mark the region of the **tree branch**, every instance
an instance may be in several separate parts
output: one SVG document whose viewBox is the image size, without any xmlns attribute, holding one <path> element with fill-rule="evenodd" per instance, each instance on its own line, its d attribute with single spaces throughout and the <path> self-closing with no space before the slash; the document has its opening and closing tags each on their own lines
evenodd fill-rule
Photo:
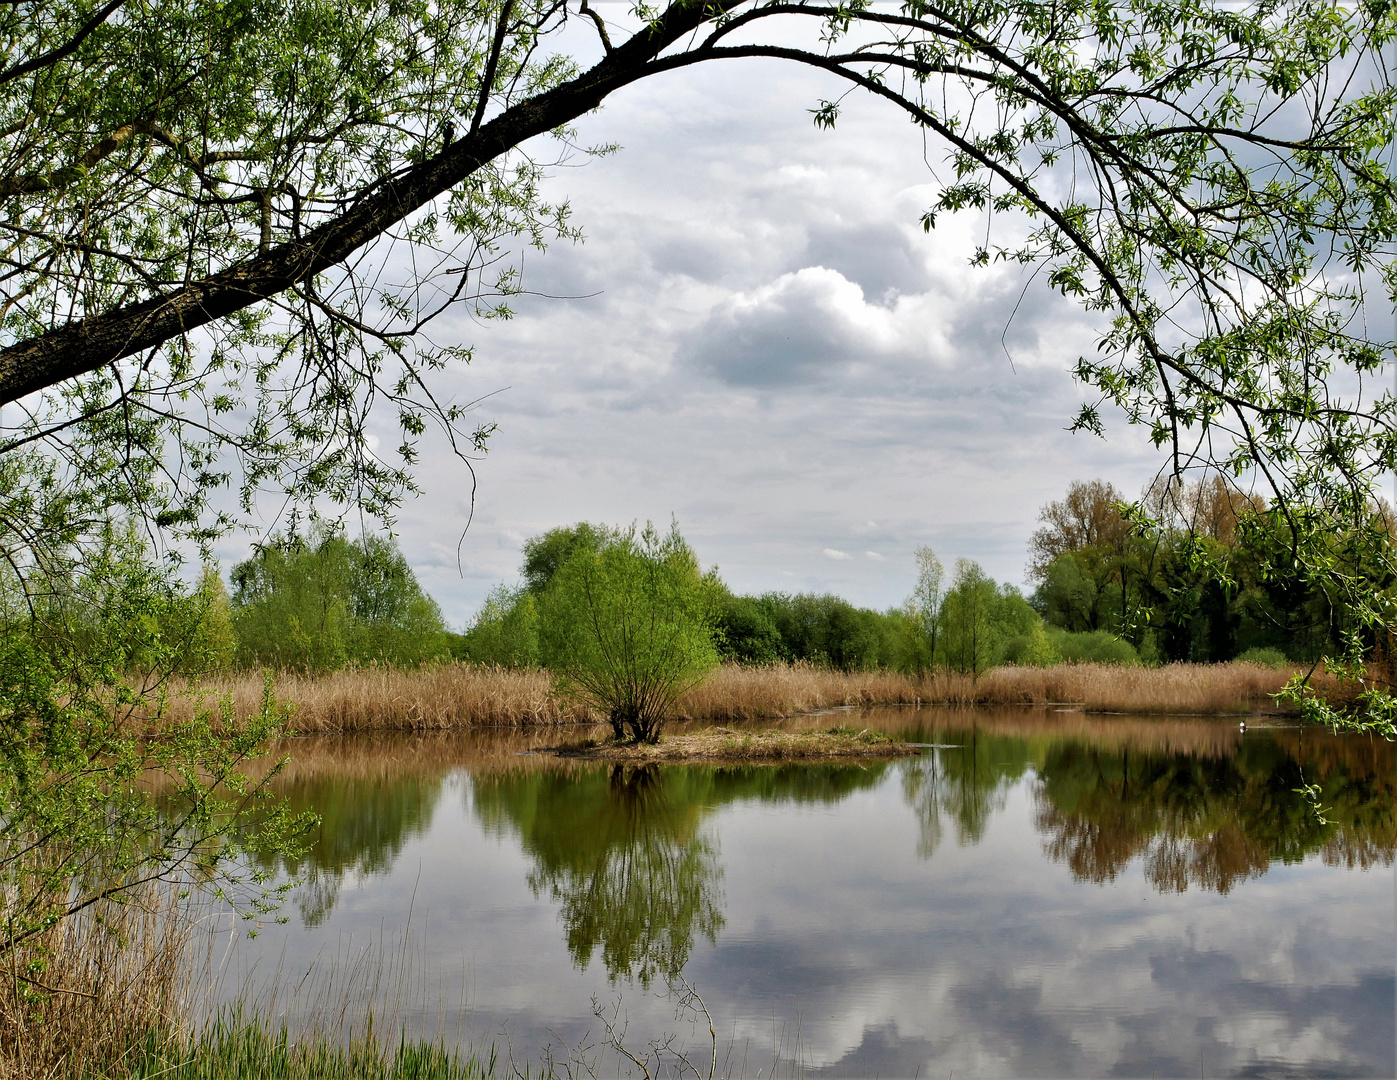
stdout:
<svg viewBox="0 0 1397 1080">
<path fill-rule="evenodd" d="M 716 6 L 735 6 L 743 0 L 723 0 L 715 5 L 674 5 L 647 32 L 639 33 L 582 75 L 502 112 L 479 129 L 397 176 L 381 180 L 374 194 L 297 240 L 282 243 L 206 278 L 146 300 L 81 319 L 0 350 L 0 405 L 153 347 L 256 304 L 339 263 L 440 194 L 452 188 L 481 167 L 536 135 L 544 134 L 598 107 L 608 94 L 650 73 L 652 61 L 671 45 L 712 17 Z"/>
<path fill-rule="evenodd" d="M 16 65 L 0 74 L 0 85 L 47 66 L 55 65 L 76 51 L 84 40 L 124 4 L 127 0 L 111 0 L 108 4 L 97 12 L 67 43 L 60 47 L 33 59 Z"/>
</svg>

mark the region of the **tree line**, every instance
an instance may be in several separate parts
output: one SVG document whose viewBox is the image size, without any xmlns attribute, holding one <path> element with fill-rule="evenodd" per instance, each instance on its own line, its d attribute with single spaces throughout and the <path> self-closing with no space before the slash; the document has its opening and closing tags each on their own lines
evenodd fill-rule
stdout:
<svg viewBox="0 0 1397 1080">
<path fill-rule="evenodd" d="M 1139 658 L 1131 643 L 1094 627 L 1079 631 L 1047 624 L 1033 602 L 1011 584 L 994 582 L 973 560 L 959 559 L 949 574 L 930 547 L 916 549 L 917 580 L 905 604 L 882 611 L 858 606 L 831 594 L 769 592 L 754 596 L 735 594 L 713 570 L 703 575 L 703 615 L 717 656 L 724 662 L 755 666 L 776 663 L 803 663 L 850 672 L 888 669 L 918 676 L 939 669 L 975 675 L 1002 663 L 1053 663 L 1062 659 L 1132 662 Z M 617 531 L 585 522 L 552 530 L 525 542 L 520 583 L 496 586 L 456 646 L 456 655 L 472 662 L 517 668 L 552 667 L 548 623 L 562 615 L 550 587 L 558 570 L 579 553 L 603 550 Z"/>
<path fill-rule="evenodd" d="M 1132 510 L 1116 487 L 1104 481 L 1074 482 L 1063 499 L 1045 505 L 1030 544 L 1029 574 L 1038 586 L 1030 601 L 1049 625 L 1072 632 L 1106 632 L 1128 642 L 1149 662 L 1221 662 L 1242 657 L 1311 663 L 1324 656 L 1342 656 L 1354 642 L 1369 659 L 1386 656 L 1386 638 L 1375 632 L 1354 599 L 1361 596 L 1376 604 L 1391 596 L 1393 577 L 1380 553 L 1390 549 L 1395 524 L 1392 509 L 1382 500 L 1372 500 L 1364 517 L 1328 534 L 1325 554 L 1333 566 L 1344 565 L 1350 586 L 1342 589 L 1295 544 L 1293 529 L 1285 515 L 1256 495 L 1245 493 L 1214 475 L 1189 482 L 1159 481 L 1149 487 Z"/>
<path fill-rule="evenodd" d="M 1029 549 L 1030 594 L 990 578 L 977 562 L 962 557 L 948 570 L 930 547 L 916 548 L 914 585 L 904 604 L 883 610 L 860 607 L 832 594 L 770 592 L 740 596 L 712 570 L 704 573 L 679 532 L 654 538 L 656 558 L 681 558 L 701 587 L 690 604 L 719 661 L 751 666 L 803 663 L 847 672 L 889 670 L 919 676 L 938 670 L 975 675 L 1001 664 L 1220 662 L 1240 658 L 1272 663 L 1305 662 L 1340 653 L 1364 620 L 1323 578 L 1276 572 L 1276 563 L 1290 557 L 1269 506 L 1213 477 L 1188 483 L 1154 483 L 1132 511 L 1118 489 L 1106 481 L 1072 482 L 1064 496 L 1043 506 Z M 228 589 L 215 568 L 207 565 L 168 629 L 166 637 L 187 639 L 189 662 L 197 667 L 323 671 L 370 662 L 404 666 L 451 658 L 510 668 L 555 668 L 575 611 L 580 594 L 554 586 L 562 569 L 580 554 L 598 557 L 645 534 L 583 522 L 550 530 L 525 542 L 519 583 L 497 585 L 464 631 L 452 631 L 391 538 L 367 534 L 356 540 L 328 526 L 272 538 L 231 569 Z M 1374 503 L 1371 528 L 1390 534 L 1394 518 L 1386 504 Z M 621 618 L 624 597 L 609 596 L 612 620 Z M 597 580 L 589 588 L 624 589 L 624 580 Z M 1374 589 L 1384 588 L 1379 565 L 1372 566 Z M 1384 645 L 1370 635 L 1365 642 L 1370 655 Z"/>
</svg>

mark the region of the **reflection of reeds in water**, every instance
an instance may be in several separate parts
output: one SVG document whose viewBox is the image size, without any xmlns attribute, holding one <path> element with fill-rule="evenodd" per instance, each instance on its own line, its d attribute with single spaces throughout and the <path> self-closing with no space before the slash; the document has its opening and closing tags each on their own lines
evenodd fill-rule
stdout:
<svg viewBox="0 0 1397 1080">
<path fill-rule="evenodd" d="M 1155 669 L 1092 665 L 995 669 L 977 678 L 945 674 L 916 679 L 889 672 L 845 673 L 799 664 L 749 668 L 727 665 L 682 700 L 676 713 L 680 719 L 726 722 L 777 718 L 827 708 L 897 704 L 1027 704 L 1072 703 L 1091 711 L 1225 714 L 1275 710 L 1269 695 L 1279 690 L 1290 674 L 1248 663 L 1215 665 L 1177 664 Z M 315 734 L 381 730 L 423 731 L 494 726 L 532 727 L 599 721 L 601 717 L 555 698 L 547 672 L 503 670 L 456 663 L 411 670 L 373 667 L 316 675 L 281 673 L 274 684 L 278 699 L 295 705 L 293 725 L 300 734 Z M 230 694 L 236 716 L 248 716 L 261 705 L 263 686 L 260 674 L 244 673 L 206 682 L 202 688 L 210 701 Z M 193 704 L 178 693 L 171 702 L 172 718 L 187 716 Z M 1321 689 L 1339 690 L 1322 682 Z"/>
<path fill-rule="evenodd" d="M 1225 757 L 1235 753 L 1243 737 L 1235 720 L 1158 716 L 1140 717 L 1089 714 L 1077 709 L 982 706 L 968 707 L 934 707 L 917 710 L 878 708 L 861 711 L 856 723 L 890 733 L 907 731 L 910 726 L 921 726 L 937 733 L 938 739 L 954 739 L 974 731 L 995 736 L 1029 740 L 1048 739 L 1069 740 L 1104 749 L 1122 748 L 1145 753 L 1180 753 L 1192 756 Z M 828 716 L 798 718 L 802 726 L 828 725 Z"/>
<path fill-rule="evenodd" d="M 545 751 L 562 741 L 557 729 L 498 728 L 469 731 L 360 734 L 298 738 L 274 745 L 268 758 L 289 757 L 289 764 L 275 783 L 287 785 L 330 777 L 349 782 L 415 777 L 439 778 L 456 769 L 466 769 L 477 775 L 518 774 L 542 769 L 567 772 L 591 771 L 607 765 L 570 758 L 559 758 Z M 1137 718 L 1089 715 L 1082 712 L 986 706 L 968 707 L 924 706 L 920 708 L 874 707 L 832 716 L 827 712 L 756 723 L 754 727 L 798 731 L 827 730 L 837 722 L 901 736 L 921 729 L 949 739 L 972 729 L 998 736 L 1029 739 L 1066 738 L 1100 747 L 1227 757 L 1240 745 L 1241 736 L 1235 721 L 1169 717 Z M 608 725 L 569 731 L 566 740 L 610 735 Z M 670 724 L 665 733 L 676 736 L 704 725 L 701 720 Z"/>
</svg>

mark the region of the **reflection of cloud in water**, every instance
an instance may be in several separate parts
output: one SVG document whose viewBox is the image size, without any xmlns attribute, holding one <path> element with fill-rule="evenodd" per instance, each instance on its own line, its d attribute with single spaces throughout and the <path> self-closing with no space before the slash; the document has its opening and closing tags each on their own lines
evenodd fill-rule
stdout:
<svg viewBox="0 0 1397 1080">
<path fill-rule="evenodd" d="M 1200 912 L 1169 898 L 1166 912 L 1133 912 L 1143 880 L 1136 874 L 1126 890 L 1097 890 L 1073 903 L 1072 890 L 1039 898 L 1012 893 L 987 875 L 950 884 L 943 879 L 922 923 L 880 933 L 852 932 L 731 946 L 723 944 L 690 968 L 689 977 L 710 989 L 723 986 L 722 1011 L 731 1018 L 782 1015 L 802 1034 L 799 1048 L 787 1047 L 788 1061 L 812 1075 L 943 1075 L 950 1071 L 981 1076 L 1106 1075 L 1178 1075 L 1258 1072 L 1264 1074 L 1393 1075 L 1392 920 L 1366 931 L 1350 920 L 1372 912 L 1373 890 L 1349 899 L 1316 893 L 1302 877 L 1275 888 L 1245 887 L 1243 910 L 1227 905 Z M 771 1022 L 738 1020 L 738 1035 L 762 1046 Z"/>
<path fill-rule="evenodd" d="M 470 1028 L 478 1043 L 509 1031 L 521 1058 L 596 1029 L 586 1002 L 620 993 L 638 1040 L 674 1029 L 673 1008 L 634 983 L 607 979 L 649 957 L 657 974 L 680 962 L 753 1074 L 778 1052 L 813 1075 L 1099 1075 L 1263 1073 L 1394 1074 L 1392 877 L 1394 766 L 1393 748 L 1281 731 L 1237 737 L 1234 723 L 1062 719 L 1019 713 L 902 712 L 896 716 L 923 741 L 957 744 L 921 759 L 853 766 L 663 770 L 654 777 L 503 755 L 495 765 L 464 756 L 468 777 L 443 778 L 456 759 L 445 754 L 438 768 L 404 768 L 401 789 L 375 767 L 342 788 L 365 782 L 363 807 L 337 810 L 342 831 L 315 857 L 328 873 L 350 873 L 359 882 L 313 931 L 272 932 L 249 948 L 288 948 L 287 972 L 329 935 L 379 933 L 410 906 L 431 925 L 433 970 L 471 972 Z M 1318 827 L 1294 792 L 1296 763 L 1323 784 L 1335 825 Z"/>
</svg>

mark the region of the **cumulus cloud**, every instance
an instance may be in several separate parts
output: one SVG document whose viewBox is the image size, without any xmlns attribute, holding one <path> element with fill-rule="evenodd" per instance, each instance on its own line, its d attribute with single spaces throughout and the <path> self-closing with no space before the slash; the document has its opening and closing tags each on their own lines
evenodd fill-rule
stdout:
<svg viewBox="0 0 1397 1080">
<path fill-rule="evenodd" d="M 843 551 L 826 547 L 823 551 L 824 556 L 829 559 L 839 561 L 851 560 L 854 557 Z"/>
<path fill-rule="evenodd" d="M 753 290 L 737 292 L 716 306 L 685 350 L 686 358 L 732 385 L 766 387 L 820 379 L 858 357 L 891 353 L 904 344 L 904 333 L 890 309 L 866 302 L 861 287 L 834 270 L 818 265 L 783 274 L 774 281 Z"/>
<path fill-rule="evenodd" d="M 1019 580 L 1038 508 L 1074 478 L 1102 476 L 1135 491 L 1155 472 L 1146 440 L 1101 442 L 1063 432 L 1080 401 L 1067 370 L 1092 344 L 1080 311 L 1039 283 L 1021 295 L 1029 274 L 1016 266 L 966 267 L 985 225 L 975 214 L 946 217 L 929 236 L 916 223 L 932 196 L 921 144 L 894 113 L 851 103 L 837 133 L 814 133 L 805 110 L 828 90 L 789 68 L 737 67 L 720 81 L 698 70 L 634 88 L 582 122 L 583 143 L 622 143 L 625 151 L 579 169 L 558 170 L 547 197 L 570 200 L 588 242 L 528 254 L 516 319 L 481 324 L 462 315 L 433 328 L 437 341 L 475 346 L 471 366 L 443 374 L 442 398 L 482 402 L 475 417 L 500 424 L 471 502 L 471 474 L 436 441 L 425 445 L 419 475 L 426 497 L 404 505 L 397 524 L 405 553 L 454 624 L 469 620 L 493 582 L 516 577 L 520 539 L 574 521 L 677 520 L 706 565 L 716 564 L 734 590 L 834 592 L 862 605 L 885 607 L 908 594 L 914 546 L 928 542 L 946 559 L 973 557 L 998 579 Z M 842 541 L 845 559 L 825 551 Z"/>
</svg>

